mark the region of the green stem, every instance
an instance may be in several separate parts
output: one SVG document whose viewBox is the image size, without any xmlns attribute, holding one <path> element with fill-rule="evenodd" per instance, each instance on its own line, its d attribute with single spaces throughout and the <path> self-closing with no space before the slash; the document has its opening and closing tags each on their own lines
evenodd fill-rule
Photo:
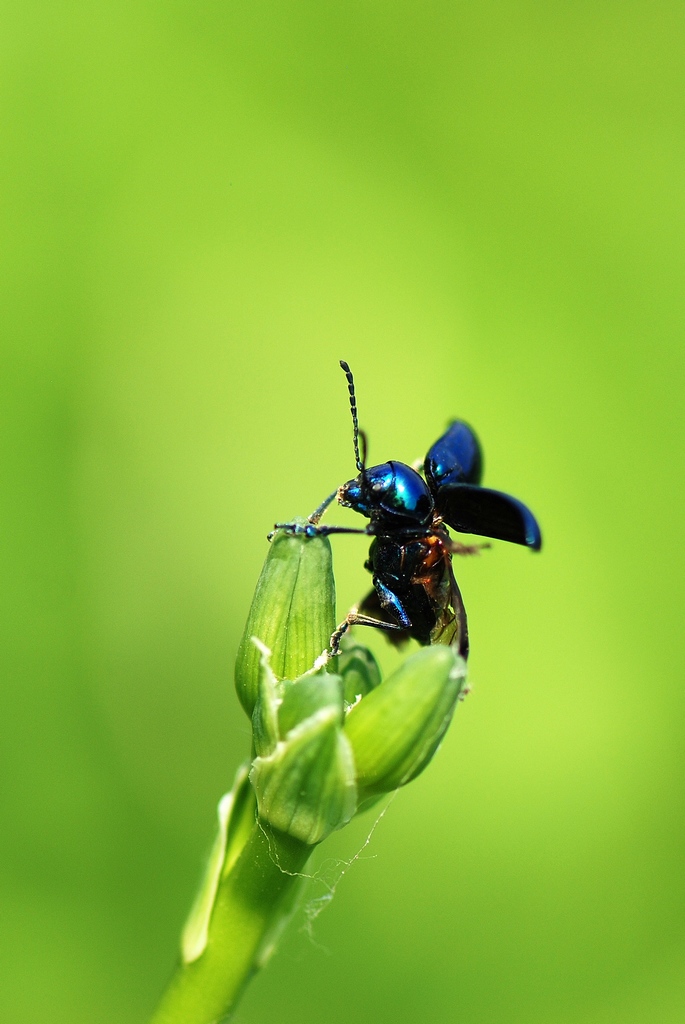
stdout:
<svg viewBox="0 0 685 1024">
<path fill-rule="evenodd" d="M 150 1024 L 218 1024 L 235 1006 L 252 974 L 259 968 L 264 943 L 290 911 L 301 872 L 313 848 L 262 823 L 256 823 L 238 859 L 219 884 L 209 928 L 207 946 L 197 960 L 179 965 Z"/>
</svg>

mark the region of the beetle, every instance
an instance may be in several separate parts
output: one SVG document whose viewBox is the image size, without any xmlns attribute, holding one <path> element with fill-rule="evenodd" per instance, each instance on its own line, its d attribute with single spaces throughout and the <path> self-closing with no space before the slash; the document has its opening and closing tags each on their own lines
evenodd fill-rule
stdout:
<svg viewBox="0 0 685 1024">
<path fill-rule="evenodd" d="M 536 518 L 526 505 L 508 494 L 481 486 L 483 459 L 481 445 L 471 426 L 456 419 L 430 448 L 423 463 L 423 475 L 414 468 L 397 460 L 366 468 L 366 437 L 359 427 L 354 377 L 346 361 L 339 361 L 346 375 L 353 423 L 353 439 L 357 476 L 340 486 L 320 504 L 304 523 L 280 523 L 275 526 L 311 536 L 317 534 L 362 533 L 373 537 L 365 567 L 372 574 L 373 588 L 358 607 L 353 608 L 331 636 L 331 655 L 339 654 L 341 638 L 352 625 L 372 626 L 386 631 L 391 642 L 398 644 L 411 637 L 422 645 L 441 643 L 454 645 L 466 659 L 469 649 L 467 618 L 463 600 L 453 572 L 452 555 L 473 555 L 489 544 L 465 545 L 453 540 L 446 529 L 511 542 L 539 552 L 543 540 Z M 319 524 L 324 512 L 335 500 L 370 520 L 364 529 Z"/>
</svg>

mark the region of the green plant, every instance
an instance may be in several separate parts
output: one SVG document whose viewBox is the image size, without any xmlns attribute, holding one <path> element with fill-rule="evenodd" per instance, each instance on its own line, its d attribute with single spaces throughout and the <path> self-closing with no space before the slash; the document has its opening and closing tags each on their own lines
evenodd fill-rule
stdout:
<svg viewBox="0 0 685 1024">
<path fill-rule="evenodd" d="M 181 938 L 181 960 L 153 1020 L 153 1024 L 213 1024 L 231 1012 L 251 976 L 266 962 L 296 905 L 305 866 L 315 846 L 383 796 L 410 781 L 426 767 L 444 736 L 465 683 L 466 665 L 451 647 L 439 645 L 420 649 L 384 681 L 369 650 L 350 642 L 337 660 L 329 657 L 328 642 L 334 627 L 335 590 L 329 541 L 323 536 L 308 537 L 280 531 L 274 536 L 256 591 L 236 661 L 236 689 L 242 705 L 252 722 L 253 757 L 239 769 L 232 790 L 219 801 L 219 829 L 203 883 Z"/>
</svg>

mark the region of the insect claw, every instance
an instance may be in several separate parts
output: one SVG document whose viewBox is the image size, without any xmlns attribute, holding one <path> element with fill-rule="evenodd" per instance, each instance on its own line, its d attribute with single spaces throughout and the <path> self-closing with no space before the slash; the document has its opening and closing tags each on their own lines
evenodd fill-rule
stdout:
<svg viewBox="0 0 685 1024">
<path fill-rule="evenodd" d="M 274 530 L 267 536 L 270 541 L 278 530 L 285 530 L 291 535 L 313 537 L 320 533 L 325 532 L 325 528 L 321 528 L 307 520 L 298 519 L 288 522 L 282 522 L 274 524 Z"/>
<path fill-rule="evenodd" d="M 340 644 L 344 635 L 355 622 L 358 615 L 358 606 L 353 606 L 348 613 L 345 619 L 337 626 L 330 639 L 330 657 L 332 658 L 337 656 L 341 653 L 340 648 Z"/>
</svg>

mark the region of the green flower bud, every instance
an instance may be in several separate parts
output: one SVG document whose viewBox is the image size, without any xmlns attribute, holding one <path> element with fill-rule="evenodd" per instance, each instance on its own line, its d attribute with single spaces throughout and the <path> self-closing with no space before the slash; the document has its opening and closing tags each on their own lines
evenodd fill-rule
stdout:
<svg viewBox="0 0 685 1024">
<path fill-rule="evenodd" d="M 315 668 L 304 674 L 294 681 L 279 681 L 272 671 L 270 663 L 271 653 L 257 638 L 252 639 L 260 654 L 258 695 L 252 717 L 254 747 L 257 755 L 264 757 L 272 754 L 280 738 L 284 738 L 297 725 L 321 709 L 331 707 L 336 710 L 341 727 L 344 719 L 344 706 L 341 676 L 328 673 L 325 669 Z"/>
<path fill-rule="evenodd" d="M 335 591 L 330 546 L 327 536 L 294 535 L 281 529 L 275 534 L 260 576 L 236 659 L 235 684 L 240 701 L 249 716 L 253 713 L 260 685 L 260 653 L 250 640 L 256 636 L 271 652 L 271 668 L 277 679 L 296 678 L 309 669 L 328 646 L 335 624 Z"/>
<path fill-rule="evenodd" d="M 295 727 L 320 710 L 331 709 L 336 713 L 339 726 L 342 727 L 344 718 L 343 684 L 340 675 L 330 674 L 323 669 L 305 674 L 293 682 L 287 681 L 283 683 L 283 697 L 278 708 L 278 731 L 284 739 Z"/>
<path fill-rule="evenodd" d="M 348 640 L 347 635 L 343 641 L 342 653 L 337 658 L 336 670 L 343 679 L 344 697 L 347 704 L 354 704 L 359 697 L 364 697 L 381 682 L 381 673 L 375 658 L 369 649 L 361 645 Z"/>
<path fill-rule="evenodd" d="M 260 654 L 257 698 L 252 715 L 253 743 L 256 753 L 261 756 L 267 756 L 272 753 L 279 739 L 278 722 L 278 710 L 281 700 L 283 686 L 272 671 L 270 663 L 271 651 L 254 636 L 251 641 Z"/>
<path fill-rule="evenodd" d="M 438 747 L 451 720 L 459 695 L 465 685 L 466 665 L 451 646 L 436 645 L 424 648 L 408 659 L 390 676 L 352 708 L 346 718 L 345 733 L 351 744 L 356 765 L 360 804 L 377 793 L 392 791 L 412 780 L 427 766 Z"/>
<path fill-rule="evenodd" d="M 271 668 L 269 649 L 254 637 L 253 645 L 259 656 L 257 697 L 252 716 L 254 747 L 257 754 L 249 776 L 256 796 L 259 816 L 272 827 L 310 845 L 316 844 L 330 833 L 348 822 L 356 811 L 356 790 L 354 764 L 349 743 L 343 733 L 344 715 L 343 682 L 341 677 L 316 666 L 293 681 L 277 679 Z"/>
<path fill-rule="evenodd" d="M 341 727 L 342 688 L 338 678 L 340 706 L 334 704 L 321 708 L 292 728 L 269 756 L 255 758 L 250 775 L 257 798 L 259 816 L 274 828 L 287 833 L 305 843 L 314 845 L 348 822 L 356 811 L 355 767 L 350 744 Z"/>
</svg>

